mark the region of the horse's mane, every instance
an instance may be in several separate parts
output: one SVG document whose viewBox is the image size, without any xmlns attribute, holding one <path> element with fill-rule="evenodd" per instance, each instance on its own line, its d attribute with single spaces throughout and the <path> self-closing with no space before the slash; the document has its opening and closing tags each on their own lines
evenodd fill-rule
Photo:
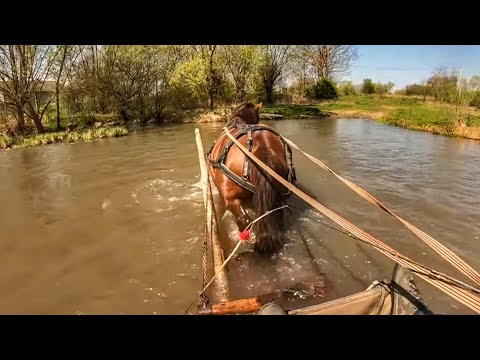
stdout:
<svg viewBox="0 0 480 360">
<path fill-rule="evenodd" d="M 246 123 L 242 118 L 238 117 L 233 117 L 235 118 L 231 118 L 229 122 L 228 122 L 226 126 L 227 128 L 231 127 L 235 125 L 241 125 L 239 126 L 246 125 Z"/>
<path fill-rule="evenodd" d="M 249 102 L 244 102 L 235 108 L 231 115 L 227 124 L 227 127 L 231 126 L 235 124 L 254 124 L 259 123 L 255 116 L 256 107 L 253 103 Z"/>
</svg>

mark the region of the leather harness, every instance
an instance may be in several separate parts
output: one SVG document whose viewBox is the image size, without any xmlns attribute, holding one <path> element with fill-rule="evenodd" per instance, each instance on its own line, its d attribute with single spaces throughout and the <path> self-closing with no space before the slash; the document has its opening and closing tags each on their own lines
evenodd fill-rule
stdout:
<svg viewBox="0 0 480 360">
<path fill-rule="evenodd" d="M 247 190 L 255 194 L 255 186 L 248 180 L 249 164 L 249 160 L 247 156 L 245 156 L 243 167 L 243 172 L 241 177 L 236 174 L 228 168 L 225 164 L 226 157 L 234 141 L 230 140 L 225 144 L 223 150 L 219 155 L 218 159 L 211 159 L 211 153 L 217 141 L 224 135 L 223 129 L 222 132 L 213 143 L 213 145 L 207 153 L 207 158 L 210 164 L 224 174 L 238 185 Z M 268 131 L 278 136 L 283 143 L 285 148 L 287 166 L 288 168 L 288 181 L 294 185 L 296 181 L 295 170 L 292 160 L 292 152 L 290 147 L 279 133 L 270 127 L 259 124 L 254 124 L 254 125 L 236 122 L 226 128 L 231 131 L 237 128 L 241 130 L 234 136 L 237 140 L 244 135 L 247 134 L 247 139 L 246 148 L 251 152 L 253 145 L 253 140 L 252 133 L 255 131 Z M 286 195 L 290 194 L 289 190 Z"/>
</svg>

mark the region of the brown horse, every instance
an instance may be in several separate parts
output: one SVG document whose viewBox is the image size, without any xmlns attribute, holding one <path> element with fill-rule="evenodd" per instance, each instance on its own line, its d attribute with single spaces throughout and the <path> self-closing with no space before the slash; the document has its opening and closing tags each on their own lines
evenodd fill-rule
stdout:
<svg viewBox="0 0 480 360">
<path fill-rule="evenodd" d="M 232 212 L 241 232 L 252 220 L 244 209 L 252 207 L 257 218 L 268 211 L 285 205 L 289 194 L 283 185 L 278 182 L 245 156 L 238 147 L 234 145 L 223 130 L 214 143 L 208 154 L 212 179 L 219 191 L 220 196 L 224 203 L 225 208 Z M 259 110 L 262 104 L 243 103 L 235 109 L 226 126 L 230 132 L 237 140 L 274 171 L 290 182 L 295 183 L 295 176 L 291 158 L 291 150 L 280 135 L 273 129 L 259 124 Z M 283 247 L 286 208 L 272 212 L 253 225 L 253 231 L 255 235 L 255 250 L 261 253 L 271 253 Z"/>
</svg>

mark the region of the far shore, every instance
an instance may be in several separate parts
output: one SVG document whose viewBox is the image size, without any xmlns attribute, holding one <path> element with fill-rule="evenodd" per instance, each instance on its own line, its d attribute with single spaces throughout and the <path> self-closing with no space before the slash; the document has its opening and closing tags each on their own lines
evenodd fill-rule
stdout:
<svg viewBox="0 0 480 360">
<path fill-rule="evenodd" d="M 399 96 L 383 96 L 385 97 L 360 95 L 358 96 L 346 96 L 334 101 L 328 101 L 316 104 L 302 105 L 269 105 L 261 109 L 263 119 L 274 119 L 276 114 L 278 120 L 285 118 L 291 119 L 296 118 L 327 118 L 348 119 L 357 118 L 370 119 L 384 124 L 413 130 L 422 131 L 448 136 L 480 140 L 480 111 L 474 108 L 466 107 L 456 110 L 452 105 L 442 104 L 413 97 Z"/>
<path fill-rule="evenodd" d="M 315 104 L 280 104 L 263 106 L 260 111 L 260 119 L 265 120 L 337 118 L 335 119 L 365 118 L 385 124 L 413 130 L 422 131 L 448 136 L 480 140 L 480 111 L 471 108 L 467 108 L 454 110 L 452 106 L 437 103 L 416 98 L 401 96 L 386 96 L 382 97 L 360 95 L 362 96 L 345 96 L 337 100 L 323 102 Z M 85 121 L 78 122 L 75 129 L 57 132 L 48 127 L 46 133 L 27 136 L 9 136 L 0 134 L 0 149 L 20 148 L 32 146 L 45 145 L 58 142 L 66 142 L 89 141 L 100 138 L 124 136 L 129 134 L 126 122 L 115 120 L 113 115 L 99 115 L 94 122 L 90 121 L 87 126 Z M 212 111 L 201 109 L 172 113 L 165 117 L 161 123 L 219 123 L 228 121 L 230 108 L 224 107 Z M 159 123 L 151 119 L 148 123 Z M 133 125 L 139 125 L 138 121 L 133 121 Z"/>
</svg>

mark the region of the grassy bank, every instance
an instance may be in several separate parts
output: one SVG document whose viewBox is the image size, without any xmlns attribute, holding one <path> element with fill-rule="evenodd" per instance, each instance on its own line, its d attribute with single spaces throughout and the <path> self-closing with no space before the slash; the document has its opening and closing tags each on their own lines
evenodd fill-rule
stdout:
<svg viewBox="0 0 480 360">
<path fill-rule="evenodd" d="M 56 123 L 53 116 L 47 118 L 44 124 L 45 134 L 35 134 L 34 128 L 31 129 L 32 134 L 27 136 L 7 135 L 15 126 L 14 121 L 0 123 L 0 149 L 21 148 L 44 145 L 63 142 L 66 143 L 72 143 L 80 141 L 90 141 L 95 139 L 117 137 L 127 135 L 129 132 L 126 127 L 125 121 L 120 120 L 118 116 L 114 114 L 94 114 L 88 117 L 84 115 L 74 116 L 70 125 L 66 121 L 66 116 L 63 117 L 62 125 L 63 129 L 72 126 L 69 131 L 56 131 Z M 164 123 L 192 123 L 225 122 L 229 114 L 228 108 L 224 107 L 213 111 L 202 109 L 165 114 Z M 132 120 L 127 123 L 134 126 L 141 126 L 138 121 Z M 152 120 L 147 123 L 156 123 Z"/>
<path fill-rule="evenodd" d="M 315 105 L 285 105 L 265 106 L 261 111 L 265 113 L 282 115 L 286 118 L 319 117 L 330 116 L 338 118 L 369 118 L 386 124 L 414 130 L 425 131 L 437 134 L 480 140 L 480 110 L 468 107 L 463 108 L 458 111 L 451 105 L 432 102 L 413 97 L 399 96 L 386 96 L 382 97 L 359 95 L 357 96 L 345 96 L 335 101 L 330 101 Z"/>
<path fill-rule="evenodd" d="M 67 131 L 59 132 L 50 132 L 42 134 L 25 137 L 21 136 L 14 136 L 0 135 L 0 149 L 19 148 L 23 148 L 33 146 L 44 145 L 61 142 L 72 143 L 80 141 L 91 141 L 95 139 L 115 137 L 123 136 L 128 134 L 128 130 L 123 127 L 104 127 L 106 128 L 89 129 L 66 132 Z"/>
<path fill-rule="evenodd" d="M 260 112 L 261 118 L 268 118 L 268 115 L 272 114 L 279 115 L 284 118 L 292 118 L 296 119 L 301 118 L 320 118 L 329 116 L 333 115 L 316 105 L 303 105 L 289 104 L 287 105 L 266 105 L 261 108 Z"/>
<path fill-rule="evenodd" d="M 304 118 L 323 118 L 327 117 L 346 118 L 369 118 L 386 124 L 414 130 L 425 131 L 437 134 L 480 140 L 480 111 L 473 108 L 463 108 L 458 111 L 451 105 L 441 104 L 412 97 L 400 96 L 386 96 L 382 97 L 360 95 L 356 96 L 345 96 L 335 101 L 329 101 L 318 104 L 300 105 L 296 104 L 278 105 L 265 105 L 261 108 L 260 113 L 262 119 L 289 118 L 293 119 Z M 55 132 L 55 122 L 48 122 L 45 127 L 47 133 L 40 135 L 34 135 L 26 137 L 2 135 L 0 130 L 0 149 L 19 148 L 62 142 L 70 143 L 80 141 L 89 141 L 94 139 L 127 135 L 129 131 L 123 126 L 124 122 L 113 115 L 99 115 L 88 118 L 81 118 L 75 119 L 76 128 L 69 131 Z M 224 106 L 213 111 L 202 109 L 165 114 L 165 123 L 193 123 L 226 122 L 232 109 Z"/>
</svg>

